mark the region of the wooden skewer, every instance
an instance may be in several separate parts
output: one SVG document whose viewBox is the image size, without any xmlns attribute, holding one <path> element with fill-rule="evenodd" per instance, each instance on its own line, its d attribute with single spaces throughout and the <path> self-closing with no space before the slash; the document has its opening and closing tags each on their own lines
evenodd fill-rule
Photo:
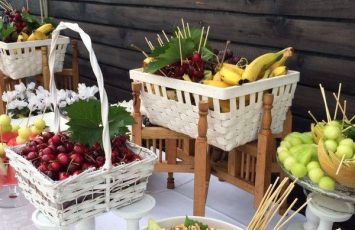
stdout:
<svg viewBox="0 0 355 230">
<path fill-rule="evenodd" d="M 181 41 L 180 36 L 178 36 L 179 44 L 179 48 L 180 56 L 181 66 L 183 63 L 182 52 Z"/>
<path fill-rule="evenodd" d="M 166 40 L 168 41 L 166 42 L 170 42 L 169 39 L 164 30 L 162 30 L 163 35 L 164 35 Z"/>
<path fill-rule="evenodd" d="M 187 23 L 187 29 L 189 37 L 191 37 L 190 26 L 189 28 L 189 23 Z"/>
<path fill-rule="evenodd" d="M 226 43 L 223 55 L 221 63 L 223 64 L 225 57 L 228 46 L 230 43 L 229 39 L 227 42 L 226 40 Z"/>
<path fill-rule="evenodd" d="M 163 45 L 163 43 L 158 33 L 157 35 L 157 40 L 160 46 L 162 47 Z"/>
<path fill-rule="evenodd" d="M 351 125 L 341 131 L 343 132 L 343 133 L 349 129 L 350 129 L 354 126 Z"/>
<path fill-rule="evenodd" d="M 149 43 L 152 48 L 153 51 L 155 48 L 151 42 L 150 40 Z"/>
<path fill-rule="evenodd" d="M 338 101 L 337 101 L 334 114 L 333 120 L 335 120 L 337 116 L 338 105 Z M 341 91 L 342 83 L 339 83 L 338 92 L 337 98 L 341 99 L 340 98 L 340 95 Z"/>
<path fill-rule="evenodd" d="M 288 218 L 276 229 L 275 227 L 275 230 L 279 230 L 280 229 L 288 222 L 298 213 L 313 199 L 311 198 L 310 198 L 300 207 Z"/>
<path fill-rule="evenodd" d="M 202 27 L 202 29 L 200 39 L 198 50 L 198 53 L 200 53 L 201 45 L 204 32 L 204 27 Z"/>
<path fill-rule="evenodd" d="M 326 114 L 327 118 L 327 122 L 330 122 L 331 120 L 331 119 L 328 106 L 325 93 L 323 86 L 320 84 L 319 84 L 322 96 L 325 106 Z"/>
<path fill-rule="evenodd" d="M 13 11 L 14 10 L 11 4 L 6 0 L 4 0 L 4 3 L 7 3 L 4 5 L 7 5 L 9 9 Z M 26 0 L 27 4 L 28 7 L 28 0 Z"/>
<path fill-rule="evenodd" d="M 345 154 L 343 154 L 342 158 L 336 171 L 336 174 L 337 176 L 342 166 L 343 162 L 345 158 Z"/>
<path fill-rule="evenodd" d="M 146 58 L 149 57 L 147 53 L 145 51 L 133 44 L 130 45 L 130 46 L 141 52 Z"/>
<path fill-rule="evenodd" d="M 308 113 L 316 123 L 318 123 L 317 119 L 315 117 L 310 110 L 309 112 L 308 110 Z"/>
<path fill-rule="evenodd" d="M 355 118 L 355 114 L 349 121 L 351 123 Z"/>
<path fill-rule="evenodd" d="M 275 226 L 274 229 L 277 229 L 278 225 L 280 225 L 281 221 L 285 218 L 288 213 L 292 208 L 298 200 L 298 198 L 295 198 L 294 200 L 284 213 L 279 220 Z"/>
<path fill-rule="evenodd" d="M 181 18 L 183 29 L 184 35 L 186 39 L 187 37 L 187 36 L 185 28 L 185 24 L 183 18 Z"/>
<path fill-rule="evenodd" d="M 343 108 L 339 100 L 339 99 L 335 94 L 334 92 L 333 95 L 335 99 L 336 100 L 339 107 L 342 113 L 344 119 L 345 118 L 348 122 L 348 119 L 346 115 L 345 110 L 347 108 L 343 109 Z M 345 106 L 346 104 L 346 99 L 344 102 Z"/>
<path fill-rule="evenodd" d="M 153 48 L 150 43 L 148 39 L 147 38 L 146 36 L 145 39 L 145 40 L 148 46 L 152 51 L 153 49 Z"/>
<path fill-rule="evenodd" d="M 179 26 L 177 26 L 178 32 L 182 39 L 184 39 L 185 38 L 182 33 Z"/>
<path fill-rule="evenodd" d="M 207 39 L 209 34 L 210 26 L 208 26 L 205 38 L 203 45 L 203 47 L 205 47 L 207 42 Z"/>
</svg>

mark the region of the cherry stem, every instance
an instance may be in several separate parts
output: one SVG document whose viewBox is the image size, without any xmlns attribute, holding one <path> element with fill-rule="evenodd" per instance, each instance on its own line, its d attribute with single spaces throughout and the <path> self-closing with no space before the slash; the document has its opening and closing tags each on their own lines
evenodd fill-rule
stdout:
<svg viewBox="0 0 355 230">
<path fill-rule="evenodd" d="M 70 165 L 72 164 L 73 160 L 72 158 L 67 168 L 66 173 L 67 174 L 68 174 Z"/>
</svg>

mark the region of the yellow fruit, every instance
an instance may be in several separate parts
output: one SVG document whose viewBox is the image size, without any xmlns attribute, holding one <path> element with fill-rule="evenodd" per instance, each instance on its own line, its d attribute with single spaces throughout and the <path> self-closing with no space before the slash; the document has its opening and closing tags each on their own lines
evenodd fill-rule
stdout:
<svg viewBox="0 0 355 230">
<path fill-rule="evenodd" d="M 292 56 L 294 51 L 292 47 L 288 47 L 290 48 L 286 48 L 281 59 L 273 64 L 271 64 L 273 65 L 269 68 L 271 72 L 278 67 L 283 66 L 284 66 L 287 59 Z"/>
<path fill-rule="evenodd" d="M 15 124 L 13 125 L 12 126 L 12 130 L 11 131 L 13 132 L 17 132 L 20 127 L 19 125 Z"/>
<path fill-rule="evenodd" d="M 203 80 L 212 80 L 213 78 L 212 71 L 208 70 L 205 70 L 204 72 L 204 76 Z"/>
<path fill-rule="evenodd" d="M 227 63 L 223 63 L 223 67 L 230 69 L 234 71 L 240 75 L 242 75 L 244 71 L 245 70 L 236 65 Z"/>
<path fill-rule="evenodd" d="M 230 111 L 230 107 L 229 100 L 219 100 L 220 106 L 220 110 L 222 113 L 226 113 Z M 213 103 L 213 99 L 212 98 L 208 98 L 208 101 L 209 107 L 211 110 L 215 110 L 214 107 Z"/>
<path fill-rule="evenodd" d="M 43 33 L 41 31 L 35 30 L 37 31 L 33 31 L 33 33 L 29 36 L 28 41 L 41 40 L 47 39 L 47 36 Z"/>
<path fill-rule="evenodd" d="M 31 134 L 31 129 L 27 127 L 22 127 L 20 128 L 19 128 L 18 132 L 18 136 L 22 138 L 27 140 Z"/>
<path fill-rule="evenodd" d="M 250 82 L 255 81 L 260 74 L 261 73 L 265 71 L 269 68 L 270 68 L 272 64 L 276 62 L 284 53 L 285 52 L 289 50 L 291 48 L 287 48 L 285 49 L 275 53 L 267 53 L 262 55 L 258 57 L 249 64 L 244 71 L 242 75 L 242 81 L 245 82 Z"/>
<path fill-rule="evenodd" d="M 21 34 L 24 40 L 27 41 L 27 40 L 29 36 L 27 33 L 23 32 L 21 32 Z"/>
<path fill-rule="evenodd" d="M 155 59 L 151 57 L 148 57 L 144 59 L 143 64 L 143 70 L 145 70 L 147 68 L 148 64 L 154 61 Z"/>
<path fill-rule="evenodd" d="M 277 67 L 271 72 L 270 77 L 285 75 L 287 72 L 287 67 L 285 66 L 281 66 Z"/>
<path fill-rule="evenodd" d="M 26 41 L 22 35 L 19 35 L 17 39 L 17 42 L 21 42 Z"/>
<path fill-rule="evenodd" d="M 32 126 L 31 129 L 31 133 L 33 134 L 37 134 L 35 135 L 41 134 L 43 130 L 36 127 L 37 126 Z"/>
<path fill-rule="evenodd" d="M 4 114 L 3 114 L 1 115 L 0 116 L 0 125 L 3 126 L 10 125 L 11 123 L 11 119 L 8 115 Z"/>
<path fill-rule="evenodd" d="M 217 72 L 213 77 L 213 80 L 216 81 L 222 81 L 221 77 L 223 76 L 219 73 L 221 72 Z"/>
<path fill-rule="evenodd" d="M 226 83 L 222 81 L 208 80 L 204 80 L 203 79 L 202 84 L 210 85 L 208 86 L 213 86 L 221 88 L 225 88 L 231 86 Z"/>
<path fill-rule="evenodd" d="M 235 70 L 228 67 L 226 67 L 223 63 L 222 69 L 221 67 L 220 71 L 219 71 L 222 76 L 221 78 L 223 82 L 224 82 L 230 85 L 239 85 L 239 81 L 241 80 L 241 75 L 235 71 Z"/>
<path fill-rule="evenodd" d="M 39 130 L 43 130 L 46 126 L 46 124 L 44 120 L 40 118 L 38 118 L 34 120 L 33 125 Z"/>
<path fill-rule="evenodd" d="M 40 32 L 42 32 L 40 33 L 46 34 L 52 31 L 53 27 L 53 25 L 49 23 L 45 23 L 47 24 L 44 24 L 35 30 Z"/>
<path fill-rule="evenodd" d="M 27 141 L 28 140 L 19 136 L 17 136 L 16 139 L 16 144 L 25 144 Z"/>
<path fill-rule="evenodd" d="M 9 125 L 1 125 L 1 129 L 0 127 L 1 131 L 2 132 L 11 132 L 12 131 L 12 127 L 10 123 Z"/>
<path fill-rule="evenodd" d="M 186 81 L 191 81 L 190 77 L 188 76 L 190 75 L 185 74 L 181 77 Z"/>
</svg>

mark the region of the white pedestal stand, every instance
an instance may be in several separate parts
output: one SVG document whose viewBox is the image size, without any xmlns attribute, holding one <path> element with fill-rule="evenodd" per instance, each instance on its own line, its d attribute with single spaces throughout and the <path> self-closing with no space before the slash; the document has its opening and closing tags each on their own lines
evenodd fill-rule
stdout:
<svg viewBox="0 0 355 230">
<path fill-rule="evenodd" d="M 127 223 L 127 230 L 139 230 L 139 220 L 149 212 L 155 205 L 155 200 L 152 196 L 148 195 L 144 195 L 144 196 L 141 200 L 134 203 L 128 206 L 121 208 L 117 210 L 113 210 L 113 213 L 125 219 Z M 38 209 L 32 215 L 32 220 L 34 224 L 38 229 L 43 230 L 67 230 L 69 227 L 59 227 L 54 224 L 47 219 Z M 75 230 L 95 230 L 95 217 L 89 219 L 83 220 L 75 224 Z"/>
<path fill-rule="evenodd" d="M 318 193 L 311 193 L 308 197 L 312 197 L 312 201 L 308 205 L 306 211 L 306 221 L 303 225 L 300 223 L 296 223 L 288 227 L 288 230 L 332 230 L 333 222 L 342 222 L 346 221 L 351 218 L 354 213 L 354 205 L 351 203 L 343 201 L 338 199 L 332 198 L 322 195 Z"/>
</svg>

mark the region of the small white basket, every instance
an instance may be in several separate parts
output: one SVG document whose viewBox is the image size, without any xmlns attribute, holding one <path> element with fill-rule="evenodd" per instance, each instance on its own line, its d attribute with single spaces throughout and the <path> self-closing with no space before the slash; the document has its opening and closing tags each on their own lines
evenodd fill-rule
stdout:
<svg viewBox="0 0 355 230">
<path fill-rule="evenodd" d="M 42 73 L 42 59 L 41 46 L 47 46 L 50 50 L 51 39 L 44 40 L 38 40 L 34 41 L 18 42 L 10 43 L 0 42 L 0 70 L 6 75 L 13 79 L 20 79 L 26 77 L 37 75 Z M 64 36 L 60 36 L 57 43 L 55 51 L 56 56 L 56 60 L 54 70 L 56 72 L 62 72 L 63 66 L 66 50 L 70 39 Z"/>
<path fill-rule="evenodd" d="M 210 110 L 208 116 L 208 124 L 207 139 L 208 143 L 226 151 L 229 151 L 236 147 L 255 140 L 261 125 L 262 107 L 262 101 L 264 92 L 271 92 L 274 96 L 272 115 L 272 123 L 271 128 L 273 133 L 280 133 L 283 129 L 283 124 L 288 110 L 292 103 L 296 87 L 300 77 L 299 72 L 289 70 L 287 75 L 262 80 L 237 86 L 225 88 L 219 88 L 198 83 L 174 79 L 148 73 L 143 73 L 141 69 L 130 70 L 130 79 L 143 83 L 141 98 L 149 119 L 154 124 L 166 127 L 172 130 L 186 134 L 193 138 L 197 137 L 198 111 L 198 104 L 200 100 L 209 100 L 210 104 Z M 222 112 L 220 100 L 222 100 L 229 105 L 229 112 Z M 176 94 L 176 99 L 171 99 L 167 92 L 172 89 Z"/>
<path fill-rule="evenodd" d="M 90 62 L 98 82 L 101 105 L 101 112 L 103 129 L 102 142 L 106 160 L 104 166 L 97 170 L 90 169 L 62 181 L 54 181 L 39 171 L 28 161 L 17 153 L 24 147 L 20 146 L 6 149 L 6 154 L 10 161 L 11 166 L 16 170 L 19 185 L 27 199 L 51 221 L 59 226 L 65 226 L 107 211 L 127 205 L 142 198 L 146 189 L 148 177 L 152 174 L 153 169 L 157 156 L 152 151 L 140 147 L 127 141 L 127 146 L 135 153 L 141 157 L 141 161 L 135 161 L 130 163 L 113 166 L 111 160 L 111 143 L 109 134 L 108 119 L 108 100 L 104 87 L 102 74 L 92 47 L 91 39 L 77 24 L 61 22 L 53 33 L 51 47 L 55 47 L 60 31 L 67 28 L 72 30 L 78 32 L 90 54 Z M 51 48 L 49 58 L 50 80 L 51 101 L 56 103 L 56 89 L 53 70 L 55 61 L 55 48 Z M 59 131 L 60 122 L 58 106 L 54 104 L 54 127 L 55 131 Z"/>
</svg>

